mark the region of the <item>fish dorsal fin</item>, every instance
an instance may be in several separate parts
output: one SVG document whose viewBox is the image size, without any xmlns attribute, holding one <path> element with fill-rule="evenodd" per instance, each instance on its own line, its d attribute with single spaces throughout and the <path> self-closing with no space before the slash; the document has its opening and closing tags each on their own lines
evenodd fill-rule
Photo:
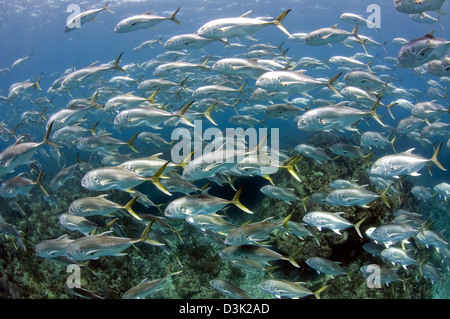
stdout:
<svg viewBox="0 0 450 319">
<path fill-rule="evenodd" d="M 207 188 L 202 190 L 201 193 L 201 194 L 206 195 L 211 195 L 207 192 L 212 188 L 210 187 Z"/>
<path fill-rule="evenodd" d="M 151 15 L 152 13 L 152 11 L 148 11 L 148 12 L 143 13 L 146 15 Z"/>
<path fill-rule="evenodd" d="M 94 67 L 95 65 L 96 64 L 100 61 L 95 61 L 97 62 L 94 62 L 87 67 Z"/>
<path fill-rule="evenodd" d="M 410 148 L 412 149 L 408 149 L 408 150 L 404 152 L 404 154 L 411 155 L 412 155 L 412 152 L 416 149 L 414 148 Z"/>
<path fill-rule="evenodd" d="M 247 12 L 240 16 L 241 17 L 246 17 L 253 11 L 251 10 Z"/>
<path fill-rule="evenodd" d="M 66 238 L 69 238 L 69 235 L 67 234 L 65 234 L 61 236 L 56 239 L 57 240 L 62 240 Z"/>
<path fill-rule="evenodd" d="M 334 214 L 339 215 L 343 215 L 346 213 L 344 212 L 336 212 Z"/>
<path fill-rule="evenodd" d="M 114 232 L 112 231 L 106 231 L 102 233 L 95 236 L 101 237 L 100 236 L 104 237 L 102 236 L 106 236 Z"/>
<path fill-rule="evenodd" d="M 435 30 L 434 32 L 434 30 L 430 32 L 425 35 L 425 37 L 430 38 L 435 38 L 434 35 Z"/>
<path fill-rule="evenodd" d="M 337 29 L 338 25 L 339 24 L 334 24 L 336 25 L 331 26 L 331 28 L 336 29 Z"/>
<path fill-rule="evenodd" d="M 149 159 L 161 159 L 158 157 L 164 153 L 157 153 L 155 154 L 150 156 Z"/>
<path fill-rule="evenodd" d="M 95 197 L 99 198 L 105 198 L 109 195 L 107 194 L 102 194 Z"/>
</svg>

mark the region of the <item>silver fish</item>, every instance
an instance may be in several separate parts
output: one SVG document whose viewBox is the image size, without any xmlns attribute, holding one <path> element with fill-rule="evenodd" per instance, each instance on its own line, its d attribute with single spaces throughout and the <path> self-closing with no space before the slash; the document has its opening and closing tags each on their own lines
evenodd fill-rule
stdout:
<svg viewBox="0 0 450 319">
<path fill-rule="evenodd" d="M 65 27 L 65 32 L 67 33 L 73 31 L 77 28 L 79 28 L 84 24 L 87 22 L 91 21 L 95 21 L 95 17 L 101 12 L 106 10 L 114 14 L 115 13 L 111 10 L 110 10 L 108 6 L 110 1 L 107 1 L 107 2 L 103 8 L 87 10 L 75 16 L 67 22 L 66 26 Z"/>
<path fill-rule="evenodd" d="M 354 224 L 340 216 L 344 214 L 343 212 L 332 213 L 328 212 L 317 211 L 313 211 L 303 216 L 303 221 L 309 225 L 317 227 L 320 232 L 323 227 L 329 229 L 333 231 L 337 234 L 342 235 L 340 231 L 352 227 L 354 227 L 360 237 L 362 238 L 362 235 L 360 231 L 360 226 L 366 218 L 361 219 L 358 223 Z"/>
<path fill-rule="evenodd" d="M 158 24 L 165 20 L 170 20 L 178 24 L 182 24 L 176 17 L 177 13 L 179 12 L 180 8 L 179 8 L 173 12 L 171 16 L 165 17 L 154 15 L 149 12 L 139 15 L 132 16 L 123 20 L 118 23 L 114 29 L 114 32 L 119 33 L 125 33 L 134 31 L 140 29 L 152 29 Z"/>
<path fill-rule="evenodd" d="M 210 284 L 213 288 L 229 297 L 233 298 L 234 299 L 251 299 L 245 291 L 234 285 L 224 280 L 218 279 L 214 279 L 210 281 Z"/>
<path fill-rule="evenodd" d="M 445 57 L 446 54 L 450 47 L 450 41 L 440 38 L 435 37 L 433 34 L 435 32 L 431 32 L 426 35 L 422 37 L 413 40 L 405 44 L 400 50 L 398 54 L 398 66 L 401 68 L 414 68 L 422 65 L 428 62 L 435 60 L 439 60 Z"/>
<path fill-rule="evenodd" d="M 266 292 L 272 294 L 278 298 L 285 297 L 293 299 L 297 299 L 306 297 L 311 295 L 315 295 L 316 299 L 320 299 L 320 293 L 325 290 L 329 286 L 326 286 L 314 292 L 304 287 L 302 282 L 294 282 L 286 280 L 276 279 L 268 279 L 259 284 L 258 287 L 259 287 Z"/>
<path fill-rule="evenodd" d="M 347 273 L 339 266 L 340 262 L 334 262 L 324 258 L 320 257 L 311 257 L 306 260 L 306 263 L 320 274 L 320 273 L 324 273 L 329 276 L 333 278 L 334 278 L 334 276 L 344 275 Z"/>
<path fill-rule="evenodd" d="M 384 156 L 376 160 L 368 172 L 371 175 L 383 177 L 393 177 L 397 178 L 404 175 L 417 176 L 421 175 L 417 172 L 428 164 L 434 164 L 442 170 L 447 170 L 438 162 L 437 157 L 442 146 L 442 142 L 437 148 L 431 159 L 427 159 L 417 155 L 412 154 L 413 148 L 405 152 Z"/>
<path fill-rule="evenodd" d="M 178 274 L 183 271 L 178 271 L 176 272 L 172 272 L 159 279 L 148 281 L 147 279 L 138 285 L 128 290 L 122 295 L 122 299 L 144 299 L 148 296 L 162 289 L 162 287 L 167 281 L 170 277 Z"/>
</svg>

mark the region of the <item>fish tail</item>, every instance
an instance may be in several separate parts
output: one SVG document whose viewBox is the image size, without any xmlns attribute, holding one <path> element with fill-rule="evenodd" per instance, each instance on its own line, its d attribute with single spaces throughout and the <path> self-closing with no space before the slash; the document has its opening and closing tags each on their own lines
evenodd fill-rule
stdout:
<svg viewBox="0 0 450 319">
<path fill-rule="evenodd" d="M 159 179 L 164 170 L 169 163 L 169 161 L 168 161 L 163 165 L 162 165 L 160 169 L 152 176 L 149 179 L 157 188 L 166 194 L 170 196 L 172 196 L 172 194 L 166 190 L 162 184 L 161 184 Z"/>
<path fill-rule="evenodd" d="M 101 110 L 105 110 L 104 109 L 101 105 L 97 103 L 98 97 L 99 92 L 97 91 L 92 98 L 91 105 L 96 108 Z"/>
<path fill-rule="evenodd" d="M 394 146 L 394 143 L 397 137 L 397 134 L 390 142 L 390 144 L 394 152 L 396 153 L 396 150 Z"/>
<path fill-rule="evenodd" d="M 203 114 L 213 125 L 217 126 L 217 124 L 213 119 L 211 116 L 211 112 L 217 104 L 218 103 L 214 103 L 213 105 L 206 110 Z"/>
<path fill-rule="evenodd" d="M 241 186 L 231 201 L 231 203 L 240 209 L 247 213 L 252 214 L 254 213 L 251 211 L 241 203 L 239 199 L 242 192 L 243 186 Z"/>
<path fill-rule="evenodd" d="M 292 217 L 295 211 L 294 209 L 286 218 L 285 217 L 281 223 L 281 227 L 282 226 L 286 229 L 289 234 L 290 232 L 290 230 L 287 224 Z"/>
<path fill-rule="evenodd" d="M 52 127 L 54 122 L 51 122 L 47 130 L 43 140 L 41 143 L 43 144 L 47 144 L 54 147 L 59 148 L 63 147 L 62 146 L 54 142 L 49 139 L 51 133 Z"/>
<path fill-rule="evenodd" d="M 314 294 L 317 299 L 321 299 L 320 294 L 321 293 L 330 286 L 327 286 L 329 285 L 325 286 L 321 288 L 314 292 Z"/>
<path fill-rule="evenodd" d="M 192 156 L 193 155 L 195 151 L 192 151 L 188 156 L 187 155 L 180 164 L 178 164 L 180 167 L 184 169 L 190 161 Z"/>
<path fill-rule="evenodd" d="M 42 89 L 40 86 L 40 81 L 42 76 L 42 72 L 38 77 L 38 78 L 34 84 L 33 83 L 33 88 L 36 89 L 36 86 L 39 90 L 43 90 Z"/>
<path fill-rule="evenodd" d="M 297 174 L 294 169 L 295 164 L 297 163 L 301 156 L 300 154 L 294 157 L 285 165 L 282 167 L 284 168 L 297 180 L 300 182 L 302 182 L 298 175 Z"/>
<path fill-rule="evenodd" d="M 180 21 L 176 19 L 176 15 L 180 9 L 179 7 L 178 9 L 174 11 L 174 13 L 168 18 L 171 20 L 176 23 L 181 25 L 181 22 Z"/>
<path fill-rule="evenodd" d="M 387 200 L 387 197 L 386 196 L 388 192 L 392 186 L 392 184 L 390 185 L 384 190 L 380 196 L 381 199 L 388 208 L 391 208 Z"/>
<path fill-rule="evenodd" d="M 363 157 L 365 161 L 367 166 L 370 166 L 369 158 L 375 154 L 373 153 L 374 152 L 370 153 L 364 156 Z"/>
<path fill-rule="evenodd" d="M 176 117 L 177 115 L 183 122 L 189 126 L 194 127 L 194 123 L 193 125 L 184 115 L 189 108 L 194 102 L 192 100 L 191 102 L 187 104 L 181 109 L 176 113 Z"/>
<path fill-rule="evenodd" d="M 200 65 L 202 68 L 208 71 L 210 71 L 210 67 L 207 66 L 208 61 L 210 60 L 211 56 L 208 56 Z"/>
<path fill-rule="evenodd" d="M 37 178 L 36 183 L 42 190 L 48 197 L 49 195 L 47 191 L 46 191 L 41 182 L 43 175 L 43 171 L 40 171 L 40 172 Z"/>
<path fill-rule="evenodd" d="M 103 9 L 108 11 L 113 14 L 115 14 L 115 12 L 111 10 L 108 6 L 110 2 L 111 1 L 107 1 L 107 2 L 104 7 Z"/>
<path fill-rule="evenodd" d="M 146 227 L 139 238 L 139 241 L 145 241 L 149 240 L 148 237 L 149 232 L 155 220 L 152 220 Z"/>
<path fill-rule="evenodd" d="M 290 256 L 292 257 L 286 257 L 286 260 L 290 262 L 294 267 L 299 268 L 300 268 L 299 264 L 295 261 L 294 257 Z"/>
<path fill-rule="evenodd" d="M 269 176 L 271 175 L 265 174 L 267 175 L 263 175 L 262 177 L 269 181 L 271 184 L 275 186 L 275 185 L 271 177 Z"/>
<path fill-rule="evenodd" d="M 372 108 L 369 112 L 370 115 L 379 123 L 384 127 L 385 126 L 384 124 L 379 117 L 376 112 L 381 100 L 381 96 L 376 102 Z"/>
<path fill-rule="evenodd" d="M 136 153 L 140 153 L 135 147 L 133 143 L 134 141 L 140 133 L 141 132 L 137 133 L 131 137 L 127 143 L 128 146 Z"/>
<path fill-rule="evenodd" d="M 151 95 L 148 99 L 147 97 L 147 101 L 149 101 L 154 104 L 156 104 L 156 101 L 154 99 L 156 95 L 159 90 L 159 88 L 157 88 Z"/>
<path fill-rule="evenodd" d="M 366 48 L 365 44 L 367 41 L 367 39 L 364 40 L 364 42 L 358 34 L 358 25 L 357 23 L 353 29 L 351 34 L 356 38 L 357 38 L 359 42 L 362 46 L 366 54 L 368 54 L 368 52 Z"/>
<path fill-rule="evenodd" d="M 127 71 L 120 66 L 119 63 L 121 58 L 123 54 L 123 52 L 122 52 L 115 61 L 112 67 L 113 68 L 114 68 L 120 71 L 127 73 Z"/>
<path fill-rule="evenodd" d="M 334 85 L 334 82 L 339 78 L 342 73 L 342 71 L 331 78 L 326 82 L 325 83 L 326 86 L 336 94 L 340 97 L 342 97 L 342 96 L 337 90 Z"/>
<path fill-rule="evenodd" d="M 387 109 L 392 119 L 395 119 L 392 113 L 391 108 L 399 103 L 395 102 L 390 104 L 384 107 L 388 108 Z"/>
<path fill-rule="evenodd" d="M 271 22 L 273 24 L 286 34 L 292 39 L 293 37 L 290 33 L 282 24 L 282 22 L 287 15 L 291 10 L 290 8 L 282 13 Z"/>
<path fill-rule="evenodd" d="M 246 82 L 244 82 L 240 87 L 238 90 L 246 99 L 247 97 L 247 96 L 244 91 L 244 88 L 246 84 Z"/>
<path fill-rule="evenodd" d="M 95 130 L 95 129 L 99 123 L 99 121 L 98 121 L 89 129 L 89 133 L 90 131 L 92 135 L 96 135 Z"/>
<path fill-rule="evenodd" d="M 362 219 L 354 225 L 354 227 L 360 237 L 363 238 L 362 233 L 361 235 L 360 227 L 361 225 L 367 217 L 365 217 Z"/>
<path fill-rule="evenodd" d="M 130 213 L 133 217 L 139 220 L 142 220 L 142 218 L 137 215 L 133 210 L 132 207 L 133 205 L 139 197 L 140 196 L 135 196 L 134 198 L 130 200 L 127 204 L 123 206 L 123 210 L 124 209 Z"/>
<path fill-rule="evenodd" d="M 431 159 L 431 163 L 429 167 L 429 169 L 430 169 L 432 164 L 434 164 L 439 168 L 444 171 L 446 171 L 446 170 L 443 166 L 438 160 L 437 157 L 441 149 L 442 145 L 442 143 L 441 142 L 438 146 Z M 430 175 L 431 175 L 431 171 L 430 171 Z"/>
<path fill-rule="evenodd" d="M 174 231 L 178 236 L 181 242 L 184 243 L 184 242 L 180 234 L 184 229 L 182 227 L 181 229 L 175 230 Z"/>
<path fill-rule="evenodd" d="M 302 205 L 306 213 L 307 210 L 306 207 L 306 203 L 310 198 L 312 196 L 307 196 L 301 199 Z"/>
<path fill-rule="evenodd" d="M 188 93 L 187 88 L 186 90 L 185 84 L 188 79 L 188 77 L 185 78 L 185 79 L 181 81 L 179 85 L 180 85 L 180 86 L 184 92 Z"/>
</svg>

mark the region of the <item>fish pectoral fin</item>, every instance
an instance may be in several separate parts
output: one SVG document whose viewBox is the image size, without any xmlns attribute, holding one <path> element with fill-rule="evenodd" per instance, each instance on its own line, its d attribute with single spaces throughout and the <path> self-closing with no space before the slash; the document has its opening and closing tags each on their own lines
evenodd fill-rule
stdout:
<svg viewBox="0 0 450 319">
<path fill-rule="evenodd" d="M 332 231 L 339 235 L 342 235 L 342 232 L 341 234 L 339 229 L 332 229 Z"/>
</svg>

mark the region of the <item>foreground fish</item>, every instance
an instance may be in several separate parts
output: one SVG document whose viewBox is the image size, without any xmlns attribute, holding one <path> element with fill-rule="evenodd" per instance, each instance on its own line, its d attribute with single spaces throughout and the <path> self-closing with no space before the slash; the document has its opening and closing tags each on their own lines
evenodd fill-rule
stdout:
<svg viewBox="0 0 450 319">
<path fill-rule="evenodd" d="M 110 10 L 108 6 L 110 1 L 108 1 L 103 8 L 87 10 L 75 16 L 67 22 L 66 26 L 65 27 L 65 32 L 67 33 L 73 31 L 78 28 L 82 28 L 80 27 L 87 22 L 91 21 L 95 21 L 95 17 L 101 12 L 106 10 L 114 14 L 114 12 Z"/>
<path fill-rule="evenodd" d="M 168 39 L 164 44 L 164 48 L 167 50 L 171 50 L 176 51 L 190 49 L 201 49 L 211 43 L 217 41 L 216 39 L 209 39 L 196 34 L 190 33 L 186 34 L 176 35 Z"/>
<path fill-rule="evenodd" d="M 326 202 L 331 205 L 340 206 L 351 206 L 356 205 L 364 208 L 368 208 L 367 204 L 379 198 L 382 198 L 389 208 L 389 206 L 385 197 L 385 194 L 379 195 L 360 187 L 358 188 L 349 188 L 337 189 L 329 193 L 326 199 Z"/>
<path fill-rule="evenodd" d="M 298 153 L 303 155 L 307 157 L 313 158 L 316 162 L 320 164 L 324 161 L 332 160 L 324 151 L 322 148 L 318 148 L 310 145 L 304 144 L 300 144 L 295 147 L 295 149 Z"/>
<path fill-rule="evenodd" d="M 205 232 L 210 231 L 223 235 L 227 236 L 232 230 L 236 228 L 236 226 L 224 220 L 222 216 L 216 215 L 206 215 L 198 214 L 185 218 L 186 222 L 201 230 Z"/>
<path fill-rule="evenodd" d="M 110 167 L 105 167 L 94 169 L 85 174 L 81 181 L 81 185 L 88 190 L 101 191 L 106 191 L 114 189 L 129 191 L 134 187 L 147 181 L 151 182 L 160 190 L 168 195 L 172 195 L 160 184 L 159 178 L 168 163 L 167 161 L 152 177 L 145 177 L 128 171 L 121 167 L 116 166 Z"/>
<path fill-rule="evenodd" d="M 172 276 L 176 275 L 182 272 L 182 271 L 175 272 L 169 273 L 161 278 L 154 280 L 149 281 L 145 279 L 143 282 L 127 291 L 122 295 L 122 299 L 144 299 L 148 296 L 162 289 L 162 285 Z"/>
<path fill-rule="evenodd" d="M 278 17 L 273 20 L 269 21 L 259 18 L 250 18 L 246 16 L 252 12 L 250 11 L 239 17 L 233 18 L 228 18 L 213 20 L 206 23 L 199 28 L 196 34 L 202 37 L 210 39 L 222 39 L 242 37 L 247 37 L 264 28 L 271 25 L 274 25 L 286 34 L 292 39 L 292 35 L 283 27 L 282 22 L 286 16 L 291 10 L 289 9 L 280 14 Z"/>
<path fill-rule="evenodd" d="M 35 246 L 35 251 L 37 255 L 42 258 L 56 258 L 65 255 L 66 253 L 67 246 L 72 243 L 75 239 L 71 239 L 67 234 L 65 234 L 55 239 L 51 239 L 43 241 L 39 243 Z"/>
<path fill-rule="evenodd" d="M 215 289 L 220 292 L 234 299 L 251 299 L 245 291 L 234 285 L 224 280 L 218 279 L 214 279 L 210 281 L 210 285 Z"/>
<path fill-rule="evenodd" d="M 114 29 L 114 32 L 119 33 L 125 33 L 133 31 L 140 29 L 151 29 L 155 26 L 161 22 L 165 20 L 170 20 L 178 24 L 182 24 L 176 19 L 176 15 L 180 9 L 179 8 L 173 12 L 171 16 L 167 17 L 163 17 L 151 14 L 151 11 L 140 15 L 136 15 L 125 19 L 119 22 Z"/>
<path fill-rule="evenodd" d="M 74 240 L 66 247 L 66 256 L 76 261 L 81 260 L 92 260 L 97 259 L 103 256 L 123 256 L 127 254 L 121 252 L 133 245 L 140 242 L 152 243 L 150 244 L 161 245 L 148 239 L 148 234 L 153 223 L 149 223 L 142 233 L 140 237 L 135 239 L 129 238 L 110 236 L 109 235 L 113 231 L 108 231 L 97 235 L 84 237 Z"/>
<path fill-rule="evenodd" d="M 393 177 L 398 178 L 405 175 L 416 176 L 420 175 L 418 171 L 428 164 L 434 164 L 442 170 L 446 170 L 438 160 L 437 156 L 441 150 L 442 142 L 437 148 L 431 159 L 427 159 L 417 155 L 412 154 L 413 148 L 405 152 L 384 156 L 376 160 L 368 172 L 371 175 L 383 177 Z"/>
<path fill-rule="evenodd" d="M 165 216 L 173 218 L 181 219 L 200 214 L 204 215 L 207 214 L 213 214 L 219 210 L 230 204 L 232 204 L 249 214 L 253 214 L 254 213 L 244 206 L 239 200 L 242 190 L 242 186 L 236 193 L 232 200 L 228 200 L 209 195 L 207 190 L 199 194 L 185 196 L 177 199 L 169 203 L 164 212 Z"/>
<path fill-rule="evenodd" d="M 372 283 L 375 287 L 383 285 L 389 286 L 390 283 L 400 281 L 402 280 L 400 276 L 396 273 L 396 270 L 383 268 L 376 264 L 366 265 L 361 267 L 360 269 L 365 279 L 369 278 L 372 279 Z M 377 275 L 373 275 L 375 272 L 375 270 Z"/>
<path fill-rule="evenodd" d="M 11 224 L 4 222 L 3 218 L 0 215 L 0 234 L 8 236 L 13 238 L 17 240 L 20 246 L 23 250 L 26 250 L 23 239 L 24 233 L 18 229 L 19 228 Z"/>
<path fill-rule="evenodd" d="M 269 218 L 260 222 L 256 222 L 240 226 L 230 231 L 224 241 L 226 245 L 254 244 L 262 241 L 268 239 L 271 232 L 280 227 L 284 227 L 289 231 L 288 224 L 289 220 L 292 218 L 294 211 L 284 219 L 280 222 L 274 222 L 268 221 L 272 218 Z"/>
<path fill-rule="evenodd" d="M 269 197 L 282 200 L 287 203 L 299 200 L 299 197 L 295 194 L 293 189 L 288 189 L 277 186 L 271 185 L 265 185 L 267 186 L 263 186 L 260 190 L 263 194 Z"/>
<path fill-rule="evenodd" d="M 69 206 L 68 210 L 69 214 L 82 217 L 93 216 L 97 215 L 104 216 L 111 216 L 112 213 L 120 209 L 123 209 L 129 212 L 131 215 L 141 221 L 141 219 L 132 209 L 133 205 L 138 198 L 137 196 L 130 200 L 127 204 L 123 205 L 118 204 L 105 198 L 109 194 L 104 194 L 96 197 L 84 197 L 76 200 L 72 202 Z"/>
<path fill-rule="evenodd" d="M 325 228 L 329 229 L 333 231 L 337 234 L 342 235 L 339 231 L 352 227 L 354 227 L 360 237 L 363 238 L 360 230 L 360 226 L 366 218 L 361 219 L 358 223 L 354 224 L 340 216 L 344 214 L 343 212 L 334 213 L 317 211 L 314 211 L 307 214 L 303 217 L 303 221 L 309 225 L 317 227 L 320 232 L 321 228 Z"/>
<path fill-rule="evenodd" d="M 338 74 L 326 81 L 313 78 L 299 71 L 291 71 L 284 70 L 280 71 L 270 71 L 263 74 L 256 80 L 256 85 L 271 92 L 286 92 L 289 94 L 300 93 L 309 97 L 308 92 L 322 86 L 326 86 L 339 96 L 342 96 L 336 89 L 333 84 L 339 77 L 341 73 Z"/>
<path fill-rule="evenodd" d="M 350 32 L 337 28 L 337 25 L 333 25 L 332 27 L 322 28 L 313 31 L 307 34 L 304 40 L 305 44 L 313 46 L 329 45 L 333 43 L 340 43 L 344 41 L 351 36 L 353 36 L 359 40 L 364 49 L 365 49 L 364 43 L 358 35 L 357 33 L 358 29 L 358 24 L 356 24 L 351 33 Z"/>
<path fill-rule="evenodd" d="M 415 265 L 419 263 L 418 262 L 412 255 L 412 250 L 405 250 L 400 248 L 394 247 L 389 247 L 382 251 L 381 254 L 382 257 L 393 264 L 400 264 L 403 268 L 407 269 L 407 266 L 411 265 Z"/>
<path fill-rule="evenodd" d="M 41 171 L 36 181 L 33 181 L 27 178 L 20 176 L 23 174 L 20 174 L 17 176 L 3 181 L 0 187 L 0 196 L 7 198 L 13 198 L 19 195 L 24 195 L 28 196 L 30 192 L 35 185 L 39 185 L 39 187 L 43 190 L 45 194 L 49 195 L 44 188 L 41 183 L 42 175 L 42 171 Z"/>
<path fill-rule="evenodd" d="M 287 257 L 267 248 L 261 246 L 248 244 L 241 245 L 235 245 L 229 246 L 221 251 L 219 254 L 220 257 L 226 260 L 233 262 L 233 260 L 241 261 L 250 259 L 259 263 L 267 264 L 269 261 L 280 260 L 285 260 L 290 262 L 294 267 L 298 268 L 300 267 L 294 259 L 293 257 Z"/>
<path fill-rule="evenodd" d="M 352 126 L 357 122 L 366 117 L 371 116 L 384 127 L 384 125 L 376 112 L 379 104 L 380 98 L 375 104 L 370 111 L 364 111 L 345 106 L 341 104 L 319 107 L 309 110 L 300 116 L 298 120 L 297 126 L 300 130 L 313 132 L 320 131 L 328 132 L 333 130 L 344 131 L 359 131 Z"/>
<path fill-rule="evenodd" d="M 377 243 L 381 243 L 388 247 L 391 245 L 401 242 L 408 243 L 408 239 L 418 234 L 419 231 L 420 230 L 405 223 L 389 223 L 391 224 L 386 224 L 375 227 L 371 227 L 366 230 L 366 235 Z"/>
<path fill-rule="evenodd" d="M 134 141 L 140 133 L 138 133 L 133 136 L 126 142 L 121 141 L 115 138 L 108 136 L 111 134 L 98 135 L 94 135 L 82 138 L 77 144 L 77 148 L 81 151 L 90 152 L 95 152 L 99 151 L 103 153 L 112 154 L 116 153 L 118 148 L 122 146 L 127 145 L 130 149 L 136 153 L 140 153 L 133 144 Z"/>
<path fill-rule="evenodd" d="M 426 11 L 436 11 L 441 14 L 446 14 L 441 11 L 442 6 L 446 0 L 418 0 L 420 1 L 414 0 L 394 0 L 394 5 L 396 10 L 403 13 L 412 14 L 422 13 Z"/>
<path fill-rule="evenodd" d="M 53 142 L 49 139 L 51 132 L 53 121 L 49 126 L 44 137 L 42 141 L 38 143 L 33 142 L 19 143 L 14 144 L 6 148 L 0 152 L 0 177 L 5 175 L 13 171 L 16 167 L 30 163 L 34 154 L 39 147 L 45 144 L 48 144 L 55 147 L 60 147 L 59 145 Z"/>
<path fill-rule="evenodd" d="M 59 222 L 63 227 L 72 231 L 77 231 L 87 236 L 93 232 L 98 226 L 97 224 L 81 216 L 77 216 L 70 214 L 65 213 L 60 215 Z"/>
<path fill-rule="evenodd" d="M 422 65 L 430 61 L 443 59 L 450 47 L 450 41 L 440 38 L 435 37 L 433 34 L 435 32 L 431 32 L 420 38 L 415 39 L 405 44 L 400 50 L 398 56 L 398 66 L 401 68 L 414 68 Z"/>
<path fill-rule="evenodd" d="M 347 273 L 339 266 L 340 262 L 334 262 L 324 258 L 320 257 L 312 257 L 308 259 L 307 258 L 306 262 L 308 265 L 319 273 L 325 273 L 325 274 L 334 278 L 334 276 L 344 275 Z"/>
<path fill-rule="evenodd" d="M 324 291 L 328 286 L 323 287 L 314 292 L 301 285 L 305 283 L 299 282 L 294 282 L 286 280 L 276 279 L 269 279 L 264 281 L 258 285 L 261 289 L 268 293 L 272 294 L 279 299 L 285 297 L 293 299 L 297 299 L 306 297 L 314 294 L 317 299 L 320 299 L 320 293 Z"/>
</svg>

